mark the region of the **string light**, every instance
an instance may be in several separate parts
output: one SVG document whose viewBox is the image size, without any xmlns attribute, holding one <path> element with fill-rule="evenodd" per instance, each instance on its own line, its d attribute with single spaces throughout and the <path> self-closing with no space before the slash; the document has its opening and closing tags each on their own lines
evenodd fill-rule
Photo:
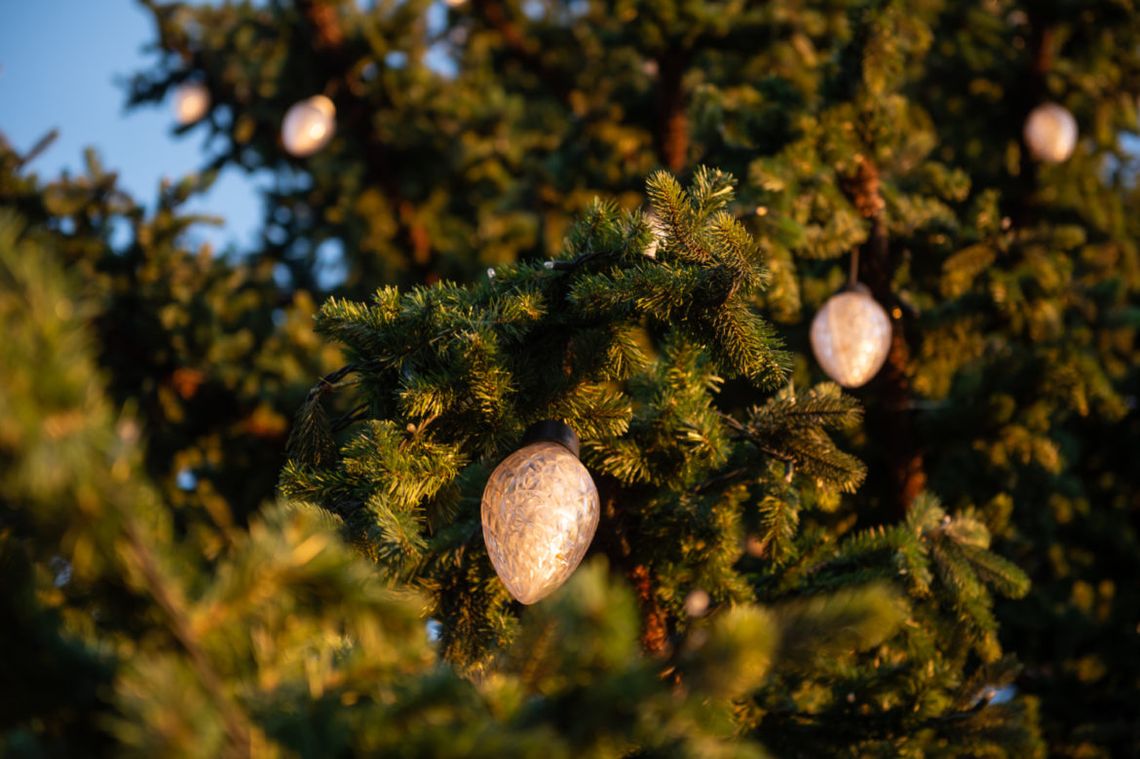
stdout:
<svg viewBox="0 0 1140 759">
<path fill-rule="evenodd" d="M 202 83 L 190 82 L 181 85 L 175 89 L 173 102 L 176 121 L 181 126 L 186 126 L 198 122 L 208 113 L 211 102 L 210 92 Z"/>
<path fill-rule="evenodd" d="M 1026 120 L 1023 132 L 1025 142 L 1034 159 L 1048 163 L 1058 163 L 1067 160 L 1073 152 L 1078 138 L 1078 125 L 1072 113 L 1058 103 L 1044 103 L 1033 109 Z"/>
<path fill-rule="evenodd" d="M 512 596 L 523 604 L 531 604 L 541 600 L 562 585 L 579 565 L 595 533 L 599 518 L 599 498 L 595 484 L 578 457 L 579 444 L 577 436 L 570 427 L 560 422 L 544 421 L 533 425 L 524 436 L 524 446 L 506 458 L 492 473 L 484 490 L 481 509 L 484 541 L 494 569 Z"/>
<path fill-rule="evenodd" d="M 287 151 L 296 157 L 306 157 L 320 150 L 331 140 L 335 131 L 335 106 L 329 98 L 323 95 L 316 95 L 293 105 L 287 112 L 283 120 L 281 134 L 283 143 Z"/>
<path fill-rule="evenodd" d="M 875 301 L 865 287 L 860 286 L 833 295 L 813 318 L 810 333 L 810 340 L 815 357 L 825 372 L 840 385 L 850 388 L 862 386 L 877 374 L 885 362 L 889 350 L 892 331 L 890 321 L 882 306 Z"/>
</svg>

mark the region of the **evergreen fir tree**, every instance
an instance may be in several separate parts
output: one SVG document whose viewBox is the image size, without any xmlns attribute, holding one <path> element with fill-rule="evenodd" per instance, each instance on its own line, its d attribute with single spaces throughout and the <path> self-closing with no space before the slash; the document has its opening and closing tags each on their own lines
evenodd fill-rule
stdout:
<svg viewBox="0 0 1140 759">
<path fill-rule="evenodd" d="M 0 204 L 18 211 L 39 241 L 56 252 L 65 268 L 77 272 L 92 312 L 88 316 L 98 338 L 98 362 L 108 379 L 108 391 L 117 403 L 132 405 L 145 427 L 146 470 L 169 499 L 222 524 L 241 523 L 271 494 L 282 459 L 291 417 L 305 395 L 312 376 L 332 369 L 340 358 L 334 349 L 321 345 L 310 327 L 316 304 L 307 291 L 282 291 L 274 281 L 272 261 L 216 255 L 208 246 L 188 251 L 181 240 L 190 226 L 212 221 L 182 212 L 186 200 L 209 187 L 211 176 L 193 177 L 162 187 L 151 214 L 119 188 L 116 175 L 105 170 L 92 152 L 87 155 L 87 174 L 44 183 L 24 169 L 28 160 L 0 142 Z"/>
<path fill-rule="evenodd" d="M 131 104 L 157 102 L 183 81 L 202 81 L 213 106 L 191 135 L 208 134 L 202 176 L 165 189 L 148 217 L 92 159 L 88 177 L 41 184 L 9 148 L 1 156 L 0 285 L 6 359 L 0 362 L 0 520 L 10 650 L 44 652 L 5 670 L 4 748 L 14 752 L 517 755 L 1035 756 L 1116 756 L 1139 752 L 1137 636 L 1136 330 L 1140 287 L 1135 150 L 1140 69 L 1140 14 L 1119 0 L 648 2 L 287 0 L 208 6 L 143 0 L 156 19 L 156 65 L 132 79 Z M 570 423 L 601 496 L 601 522 L 587 561 L 555 596 L 524 610 L 495 576 L 480 535 L 479 500 L 490 471 L 540 418 Z M 811 359 L 807 330 L 814 313 L 854 275 L 888 311 L 894 331 L 885 367 L 866 387 L 842 393 Z M 261 250 L 219 258 L 183 249 L 181 203 L 227 166 L 271 175 Z M 278 134 L 287 108 L 320 93 L 336 105 L 336 136 L 310 158 L 289 157 Z M 1071 157 L 1053 165 L 1034 159 L 1022 131 L 1030 110 L 1051 101 L 1074 113 L 1081 136 Z M 330 294 L 318 272 L 329 240 L 342 246 L 347 279 Z M 116 246 L 111 231 L 126 221 L 131 242 Z"/>
</svg>

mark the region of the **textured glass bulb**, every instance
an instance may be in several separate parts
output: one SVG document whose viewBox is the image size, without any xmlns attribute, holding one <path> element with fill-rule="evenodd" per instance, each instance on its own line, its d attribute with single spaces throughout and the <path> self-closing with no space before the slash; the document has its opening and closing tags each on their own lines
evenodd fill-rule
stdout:
<svg viewBox="0 0 1140 759">
<path fill-rule="evenodd" d="M 1033 157 L 1041 161 L 1055 163 L 1065 161 L 1072 153 L 1075 147 L 1078 135 L 1078 127 L 1074 116 L 1064 107 L 1055 103 L 1045 103 L 1034 108 L 1029 115 L 1024 126 L 1024 139 Z"/>
<path fill-rule="evenodd" d="M 884 309 L 866 292 L 857 289 L 839 293 L 828 300 L 813 319 L 810 332 L 810 341 L 817 360 L 825 372 L 843 387 L 857 387 L 866 383 L 880 370 L 888 354 L 891 338 L 891 323 Z"/>
<path fill-rule="evenodd" d="M 286 149 L 294 156 L 303 157 L 311 155 L 326 145 L 335 133 L 335 107 L 331 100 L 323 95 L 316 95 L 293 105 L 286 113 L 282 126 L 282 140 Z"/>
<path fill-rule="evenodd" d="M 655 259 L 659 247 L 665 236 L 665 232 L 661 221 L 654 212 L 651 210 L 645 213 L 644 218 L 651 232 L 651 239 L 643 251 L 645 256 L 651 258 Z"/>
<path fill-rule="evenodd" d="M 484 540 L 493 566 L 512 596 L 524 604 L 535 603 L 550 594 L 566 581 L 582 560 L 597 528 L 599 517 L 599 499 L 596 487 L 586 469 L 574 454 L 558 443 L 541 441 L 526 446 L 507 457 L 493 472 L 484 491 L 482 502 L 482 524 Z"/>
<path fill-rule="evenodd" d="M 174 92 L 174 103 L 175 117 L 178 124 L 182 126 L 192 124 L 202 119 L 209 110 L 211 99 L 209 91 L 205 86 L 199 83 L 189 83 L 179 86 Z"/>
</svg>

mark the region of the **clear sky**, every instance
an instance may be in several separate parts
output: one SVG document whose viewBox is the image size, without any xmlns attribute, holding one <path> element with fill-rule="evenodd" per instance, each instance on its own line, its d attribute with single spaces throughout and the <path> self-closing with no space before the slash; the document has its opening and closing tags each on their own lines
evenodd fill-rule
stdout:
<svg viewBox="0 0 1140 759">
<path fill-rule="evenodd" d="M 124 187 L 142 203 L 151 206 L 162 177 L 178 178 L 202 166 L 204 132 L 194 131 L 178 139 L 173 134 L 174 121 L 171 102 L 126 113 L 126 78 L 149 62 L 143 49 L 153 33 L 147 13 L 133 0 L 0 0 L 0 130 L 17 151 L 26 150 L 52 128 L 60 129 L 60 138 L 29 167 L 45 179 L 66 168 L 78 173 L 82 168 L 84 147 L 95 146 L 107 168 L 119 172 Z M 233 241 L 246 250 L 251 247 L 261 214 L 261 199 L 248 176 L 227 169 L 207 197 L 195 201 L 189 208 L 225 217 L 227 224 L 221 231 L 201 234 L 216 244 Z"/>
</svg>

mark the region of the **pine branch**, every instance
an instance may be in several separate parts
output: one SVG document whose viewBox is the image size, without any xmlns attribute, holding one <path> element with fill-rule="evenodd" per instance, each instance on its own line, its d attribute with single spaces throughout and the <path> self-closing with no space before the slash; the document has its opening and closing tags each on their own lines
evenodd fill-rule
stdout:
<svg viewBox="0 0 1140 759">
<path fill-rule="evenodd" d="M 59 130 L 53 128 L 37 140 L 35 144 L 21 155 L 17 161 L 16 168 L 21 169 L 26 166 L 47 150 L 59 137 Z M 7 141 L 0 134 L 0 146 L 6 145 Z"/>
<path fill-rule="evenodd" d="M 874 584 L 866 587 L 846 590 L 835 594 L 791 602 L 775 608 L 774 614 L 781 636 L 777 654 L 777 667 L 792 671 L 814 669 L 822 659 L 847 655 L 876 646 L 892 636 L 905 619 L 909 611 L 904 600 L 884 584 Z"/>
<path fill-rule="evenodd" d="M 252 746 L 253 729 L 246 713 L 230 696 L 221 678 L 207 655 L 199 645 L 196 635 L 169 580 L 165 578 L 133 518 L 123 514 L 121 526 L 128 550 L 140 572 L 149 594 L 163 611 L 171 631 L 187 654 L 191 665 L 217 707 L 229 740 L 226 755 L 236 757 L 248 756 Z"/>
<path fill-rule="evenodd" d="M 701 265 L 711 265 L 715 260 L 714 254 L 695 236 L 695 229 L 700 220 L 690 202 L 689 196 L 681 187 L 677 180 L 667 172 L 662 171 L 651 175 L 647 182 L 646 192 L 652 204 L 655 213 L 670 240 L 676 244 L 676 251 L 679 261 Z M 730 190 L 723 202 L 728 203 L 732 197 Z"/>
<path fill-rule="evenodd" d="M 761 518 L 761 532 L 759 536 L 761 549 L 774 563 L 782 563 L 792 557 L 795 550 L 793 541 L 799 524 L 799 511 L 785 500 L 769 495 L 762 499 L 758 508 Z"/>
<path fill-rule="evenodd" d="M 842 394 L 836 385 L 824 384 L 798 398 L 789 386 L 769 400 L 764 406 L 750 409 L 748 423 L 743 423 L 726 414 L 721 415 L 722 422 L 762 453 L 777 460 L 793 465 L 801 475 L 818 479 L 841 492 L 853 492 L 863 483 L 867 468 L 856 458 L 839 450 L 823 430 L 827 427 L 846 427 L 858 421 L 861 409 L 854 400 Z"/>
</svg>

